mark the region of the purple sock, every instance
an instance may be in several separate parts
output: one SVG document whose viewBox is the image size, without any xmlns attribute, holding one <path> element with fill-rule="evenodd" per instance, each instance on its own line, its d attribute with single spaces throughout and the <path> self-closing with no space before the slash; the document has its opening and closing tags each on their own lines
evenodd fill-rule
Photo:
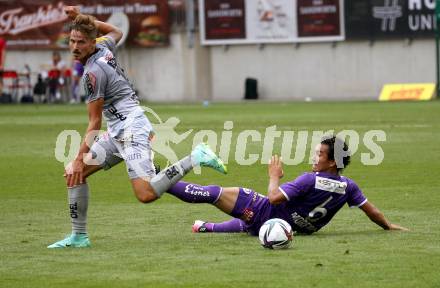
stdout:
<svg viewBox="0 0 440 288">
<path fill-rule="evenodd" d="M 220 186 L 211 185 L 209 186 L 203 186 L 196 184 L 189 183 L 180 181 L 170 188 L 169 188 L 167 192 L 175 196 L 181 200 L 190 203 L 210 203 L 212 204 L 216 202 L 220 196 L 222 189 Z"/>
<path fill-rule="evenodd" d="M 231 220 L 220 223 L 205 223 L 206 228 L 209 232 L 220 233 L 232 233 L 245 232 L 244 222 L 241 220 L 237 218 L 236 218 L 231 219 Z"/>
</svg>

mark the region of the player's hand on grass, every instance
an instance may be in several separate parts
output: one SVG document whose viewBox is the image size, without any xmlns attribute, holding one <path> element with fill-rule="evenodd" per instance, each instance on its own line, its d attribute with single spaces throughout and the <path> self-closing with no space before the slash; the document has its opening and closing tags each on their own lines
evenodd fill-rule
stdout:
<svg viewBox="0 0 440 288">
<path fill-rule="evenodd" d="M 80 14 L 80 11 L 79 6 L 64 6 L 64 11 L 67 16 L 71 21 L 75 20 L 76 16 Z"/>
<path fill-rule="evenodd" d="M 83 161 L 78 159 L 75 159 L 72 163 L 70 171 L 68 171 L 66 166 L 66 174 L 64 175 L 67 175 L 66 179 L 67 185 L 68 187 L 72 187 L 83 183 L 83 175 L 84 167 L 85 165 Z"/>
<path fill-rule="evenodd" d="M 272 178 L 282 178 L 284 175 L 281 158 L 276 155 L 274 155 L 269 162 L 268 171 L 269 177 Z"/>
<path fill-rule="evenodd" d="M 392 224 L 392 222 L 389 227 L 389 230 L 407 231 L 411 231 L 407 228 L 403 227 L 396 224 Z"/>
</svg>

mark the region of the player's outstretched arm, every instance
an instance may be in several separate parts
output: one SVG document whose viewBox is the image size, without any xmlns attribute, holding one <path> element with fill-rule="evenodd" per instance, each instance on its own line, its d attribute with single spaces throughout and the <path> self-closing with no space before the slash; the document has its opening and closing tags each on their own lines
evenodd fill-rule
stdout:
<svg viewBox="0 0 440 288">
<path fill-rule="evenodd" d="M 103 22 L 98 20 L 95 20 L 95 24 L 97 25 L 98 30 L 102 35 L 111 37 L 115 41 L 116 45 L 121 39 L 123 35 L 122 31 L 120 30 L 116 27 L 108 23 Z"/>
<path fill-rule="evenodd" d="M 269 182 L 268 193 L 268 198 L 271 204 L 279 204 L 288 200 L 286 198 L 280 191 L 279 189 L 280 183 L 280 179 L 284 176 L 283 172 L 282 163 L 281 159 L 276 155 L 271 157 L 271 159 L 268 166 Z"/>
<path fill-rule="evenodd" d="M 108 23 L 103 22 L 95 19 L 95 23 L 100 34 L 104 35 L 105 36 L 109 36 L 114 40 L 116 44 L 120 41 L 123 35 L 122 31 L 118 29 L 118 28 Z M 64 11 L 69 19 L 72 21 L 76 18 L 76 16 L 80 14 L 80 11 L 78 6 L 64 6 Z"/>
<path fill-rule="evenodd" d="M 366 202 L 365 204 L 360 207 L 369 218 L 372 221 L 386 230 L 395 230 L 408 231 L 410 230 L 406 228 L 389 222 L 385 217 L 383 213 L 371 203 L 370 202 Z"/>
</svg>

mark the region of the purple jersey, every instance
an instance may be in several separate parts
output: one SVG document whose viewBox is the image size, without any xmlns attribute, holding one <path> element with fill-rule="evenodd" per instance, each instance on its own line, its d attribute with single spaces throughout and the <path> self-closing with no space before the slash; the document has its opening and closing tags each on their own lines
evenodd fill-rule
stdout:
<svg viewBox="0 0 440 288">
<path fill-rule="evenodd" d="M 279 188 L 288 201 L 281 204 L 276 207 L 276 216 L 286 220 L 300 232 L 311 233 L 317 231 L 328 223 L 339 210 L 346 203 L 351 207 L 359 207 L 368 201 L 354 181 L 343 176 L 320 172 L 313 173 L 306 173 L 297 178 L 293 181 L 282 184 Z"/>
<path fill-rule="evenodd" d="M 285 220 L 292 226 L 293 230 L 303 233 L 312 233 L 317 231 L 327 224 L 346 202 L 350 207 L 359 207 L 366 203 L 367 199 L 353 180 L 343 176 L 320 172 L 304 173 L 293 181 L 282 184 L 279 189 L 288 200 L 278 205 L 272 205 L 267 198 L 254 192 L 250 193 L 246 190 L 240 189 L 240 193 L 235 210 L 232 216 L 239 218 L 246 218 L 246 214 L 250 214 L 248 220 L 245 222 L 247 230 L 252 234 L 258 234 L 259 229 L 266 220 L 273 218 L 280 218 Z"/>
</svg>

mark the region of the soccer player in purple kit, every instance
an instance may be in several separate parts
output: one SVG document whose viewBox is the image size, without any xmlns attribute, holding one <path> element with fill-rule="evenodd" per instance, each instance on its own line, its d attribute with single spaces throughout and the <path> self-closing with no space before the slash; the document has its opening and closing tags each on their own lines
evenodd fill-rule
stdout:
<svg viewBox="0 0 440 288">
<path fill-rule="evenodd" d="M 348 151 L 348 145 L 338 138 L 334 136 L 323 138 L 320 144 L 316 147 L 313 161 L 312 172 L 305 173 L 294 180 L 280 185 L 280 180 L 283 176 L 281 159 L 273 155 L 268 168 L 269 180 L 268 195 L 264 196 L 250 189 L 237 187 L 223 188 L 215 185 L 205 186 L 183 182 L 179 182 L 167 191 L 185 202 L 200 203 L 211 203 L 224 212 L 235 218 L 222 223 L 213 223 L 196 220 L 193 226 L 193 232 L 247 232 L 253 235 L 257 235 L 262 224 L 267 220 L 273 218 L 282 218 L 291 225 L 293 230 L 299 233 L 310 234 L 319 230 L 330 222 L 333 217 L 346 203 L 351 207 L 359 207 L 372 221 L 386 230 L 402 230 L 407 231 L 408 229 L 392 223 L 367 199 L 354 181 L 339 174 L 350 162 L 350 156 L 341 154 Z"/>
</svg>

